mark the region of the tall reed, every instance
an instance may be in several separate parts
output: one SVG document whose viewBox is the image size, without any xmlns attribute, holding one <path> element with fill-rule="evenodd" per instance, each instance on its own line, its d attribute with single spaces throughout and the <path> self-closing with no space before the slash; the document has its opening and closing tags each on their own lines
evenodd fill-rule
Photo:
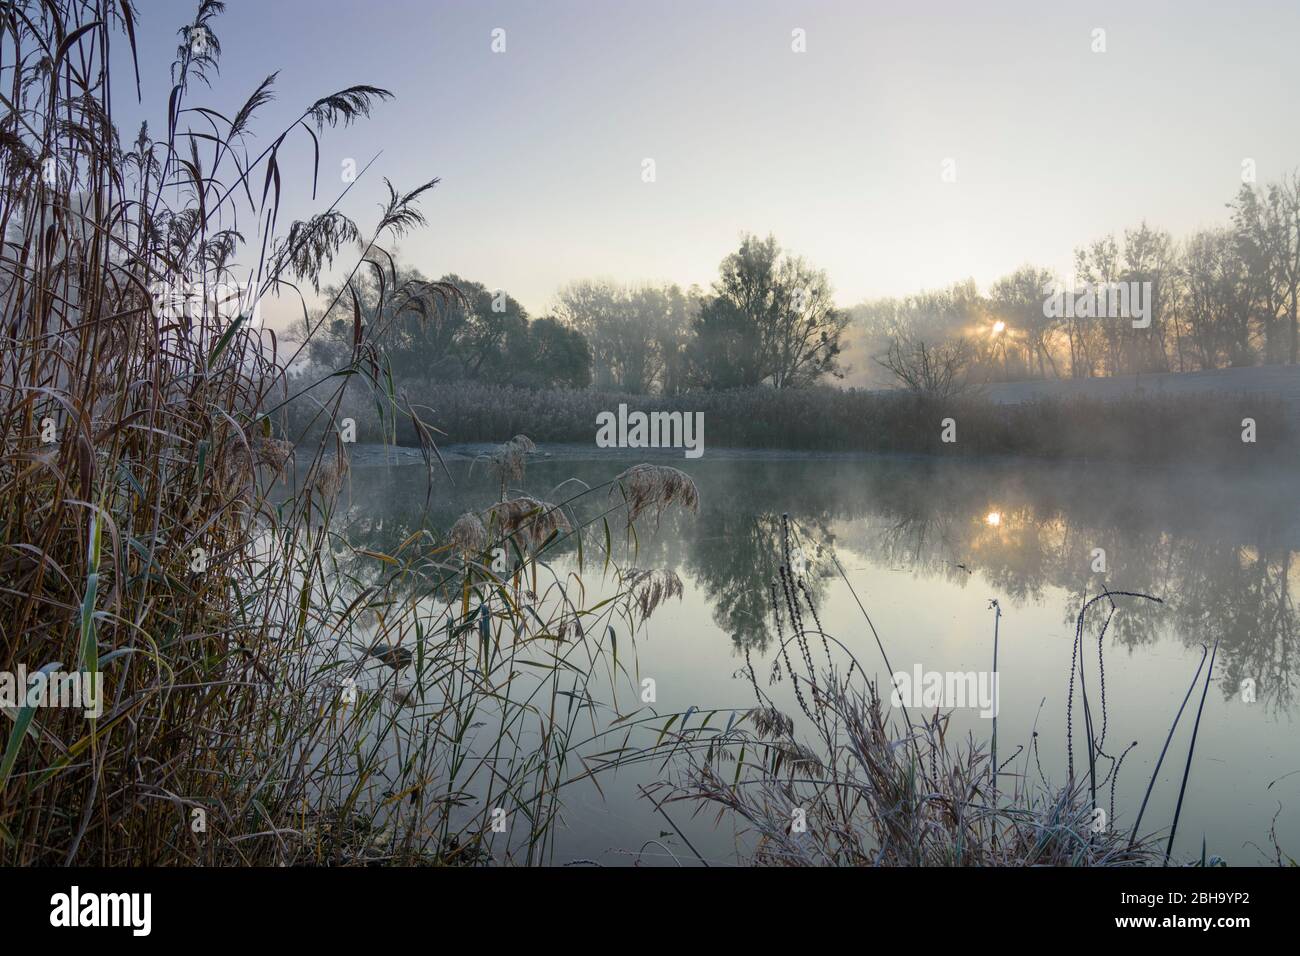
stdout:
<svg viewBox="0 0 1300 956">
<path fill-rule="evenodd" d="M 1109 866 L 1159 865 L 1165 858 L 1154 836 L 1136 839 L 1109 825 L 1097 827 L 1097 787 L 1112 784 L 1111 819 L 1114 815 L 1113 786 L 1128 748 L 1115 759 L 1104 750 L 1105 724 L 1097 734 L 1089 723 L 1089 776 L 1076 780 L 1072 764 L 1063 784 L 1052 785 L 1042 773 L 1036 738 L 998 764 L 980 740 L 951 740 L 948 714 L 939 710 L 893 719 L 866 670 L 844 641 L 824 629 L 812 593 L 787 561 L 772 585 L 773 620 L 779 642 L 771 678 L 789 682 L 801 716 L 784 715 L 750 663 L 746 668 L 757 705 L 741 720 L 729 721 L 726 730 L 677 735 L 673 751 L 684 760 L 682 779 L 653 790 L 660 806 L 683 801 L 716 807 L 734 815 L 746 824 L 753 862 L 771 865 L 1029 866 L 1034 865 Z M 1130 595 L 1106 591 L 1080 612 L 1075 648 L 1076 676 L 1082 681 L 1081 653 L 1084 613 L 1095 602 Z M 790 554 L 791 526 L 783 521 L 783 554 Z M 1008 773 L 1006 766 L 1023 756 L 1023 770 Z M 1095 768 L 1100 760 L 1111 761 L 1100 779 Z M 1001 608 L 994 603 L 996 645 Z M 1000 777 L 1014 781 L 1009 789 L 999 788 Z M 1038 768 L 1038 779 L 1029 771 L 1030 756 Z M 875 634 L 886 667 L 894 673 Z M 1092 711 L 1084 689 L 1085 712 Z"/>
<path fill-rule="evenodd" d="M 294 121 L 250 149 L 257 114 L 274 95 L 275 74 L 258 83 L 231 117 L 193 103 L 194 92 L 218 76 L 220 1 L 204 0 L 180 31 L 166 119 L 122 147 L 112 120 L 117 45 L 136 55 L 137 11 L 124 0 L 21 1 L 0 9 L 0 235 L 0 346 L 0 671 L 65 667 L 103 680 L 103 714 L 21 705 L 0 720 L 0 863 L 188 864 L 543 861 L 550 852 L 569 744 L 590 711 L 569 706 L 601 666 L 611 632 L 602 626 L 635 600 L 630 586 L 599 610 L 584 609 L 571 583 L 540 562 L 559 535 L 595 532 L 552 519 L 501 490 L 494 507 L 510 509 L 509 527 L 489 519 L 481 537 L 426 527 L 387 554 L 357 548 L 341 530 L 352 468 L 338 429 L 346 384 L 363 385 L 386 435 L 401 416 L 427 456 L 430 488 L 438 477 L 435 432 L 395 390 L 380 343 L 385 329 L 363 323 L 352 281 L 364 270 L 378 279 L 387 313 L 426 315 L 458 290 L 437 283 L 399 282 L 385 244 L 424 223 L 419 205 L 438 180 L 404 191 L 389 184 L 377 221 L 366 231 L 339 211 L 343 191 L 308 220 L 280 222 L 285 190 L 321 186 L 316 163 L 295 172 L 281 166 L 293 139 L 314 148 L 331 128 L 363 120 L 391 94 L 375 86 L 353 85 L 305 105 Z M 353 307 L 353 352 L 346 364 L 305 381 L 288 373 L 314 331 L 292 349 L 256 320 L 262 299 L 287 295 L 309 313 L 305 292 L 333 267 L 345 274 L 335 303 Z M 297 401 L 312 409 L 295 430 L 284 410 Z M 150 78 L 136 66 L 126 88 L 136 94 Z M 508 571 L 494 570 L 501 548 L 515 551 Z"/>
</svg>

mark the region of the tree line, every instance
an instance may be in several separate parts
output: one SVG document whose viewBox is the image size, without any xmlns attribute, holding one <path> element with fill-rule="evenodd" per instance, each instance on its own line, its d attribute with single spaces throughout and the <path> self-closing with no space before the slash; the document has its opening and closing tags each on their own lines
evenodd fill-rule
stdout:
<svg viewBox="0 0 1300 956">
<path fill-rule="evenodd" d="M 711 288 L 591 279 L 572 282 L 559 290 L 549 314 L 534 318 L 508 293 L 452 274 L 431 283 L 415 269 L 399 269 L 399 279 L 415 288 L 455 288 L 457 296 L 390 298 L 382 326 L 394 377 L 406 381 L 476 381 L 532 387 L 596 388 L 637 394 L 768 386 L 783 390 L 843 377 L 848 339 L 902 384 L 916 391 L 950 392 L 978 382 L 1041 378 L 1079 378 L 1300 362 L 1300 171 L 1265 186 L 1242 184 L 1225 225 L 1199 230 L 1182 241 L 1145 223 L 1078 247 L 1070 280 L 1028 263 L 982 290 L 970 279 L 910 296 L 869 301 L 850 311 L 836 308 L 826 273 L 781 247 L 774 237 L 743 236 L 738 247 L 722 260 Z M 355 345 L 357 322 L 373 323 L 380 290 L 376 273 L 356 275 L 346 290 L 325 290 L 334 307 L 325 317 L 325 334 L 311 341 L 310 356 L 321 364 L 335 363 Z M 1057 313 L 1044 307 L 1050 288 L 1142 283 L 1150 288 L 1149 321 L 1137 327 L 1125 317 Z"/>
<path fill-rule="evenodd" d="M 940 290 L 868 302 L 856 310 L 868 351 L 898 379 L 916 390 L 941 391 L 971 381 L 1000 381 L 1033 378 L 1083 378 L 1157 372 L 1182 372 L 1266 364 L 1296 364 L 1300 357 L 1300 322 L 1296 313 L 1300 289 L 1300 172 L 1263 187 L 1244 183 L 1228 206 L 1232 214 L 1225 225 L 1199 230 L 1180 242 L 1144 222 L 1117 237 L 1111 234 L 1076 249 L 1072 282 L 1068 283 L 1048 269 L 1028 264 L 995 282 L 982 294 L 971 279 Z M 1140 328 L 1122 317 L 1062 316 L 1044 307 L 1049 288 L 1118 283 L 1151 283 L 1150 325 Z"/>
<path fill-rule="evenodd" d="M 534 318 L 510 294 L 452 274 L 431 282 L 414 269 L 397 267 L 399 284 L 418 292 L 388 298 L 383 317 L 374 314 L 380 298 L 379 272 L 356 275 L 347 288 L 327 288 L 324 295 L 334 304 L 323 318 L 323 334 L 310 342 L 309 357 L 324 366 L 352 352 L 361 326 L 383 328 L 383 347 L 395 379 L 406 381 L 474 381 L 535 387 L 597 388 L 622 392 L 674 394 L 689 389 L 722 389 L 768 384 L 778 388 L 804 386 L 844 372 L 840 361 L 849 314 L 835 307 L 827 274 L 781 248 L 774 237 L 744 236 L 737 250 L 721 261 L 718 279 L 709 291 L 670 284 L 624 284 L 606 280 L 579 280 L 560 289 L 550 315 Z M 421 289 L 455 289 L 460 294 L 420 295 Z"/>
</svg>

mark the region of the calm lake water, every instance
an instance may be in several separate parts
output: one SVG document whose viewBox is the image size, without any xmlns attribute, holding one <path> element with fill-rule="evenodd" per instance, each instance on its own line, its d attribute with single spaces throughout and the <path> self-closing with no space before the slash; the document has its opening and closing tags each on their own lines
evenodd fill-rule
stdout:
<svg viewBox="0 0 1300 956">
<path fill-rule="evenodd" d="M 691 473 L 701 489 L 701 512 L 640 521 L 630 565 L 674 569 L 685 584 L 685 596 L 660 608 L 635 638 L 637 675 L 615 691 L 622 712 L 637 710 L 640 678 L 655 679 L 659 714 L 753 705 L 753 693 L 742 673 L 746 646 L 762 680 L 775 648 L 767 588 L 780 560 L 780 515 L 788 513 L 804 540 L 823 624 L 888 688 L 888 673 L 848 585 L 866 605 L 895 670 L 986 671 L 991 669 L 994 598 L 1001 605 L 999 749 L 1003 761 L 1037 731 L 1042 772 L 1056 785 L 1065 777 L 1066 701 L 1076 617 L 1084 600 L 1109 587 L 1157 595 L 1164 604 L 1122 599 L 1104 642 L 1109 752 L 1139 742 L 1124 763 L 1114 796 L 1119 827 L 1130 826 L 1167 733 L 1202 657 L 1202 645 L 1220 641 L 1174 853 L 1198 858 L 1202 845 L 1235 866 L 1267 862 L 1272 820 L 1283 850 L 1300 854 L 1300 748 L 1295 725 L 1300 643 L 1294 594 L 1300 531 L 1294 476 L 1287 474 L 1220 475 L 1198 470 L 1135 471 L 1111 465 L 788 456 L 711 450 L 703 459 L 655 458 Z M 354 452 L 346 533 L 355 546 L 389 549 L 423 525 L 444 532 L 463 510 L 480 510 L 495 500 L 493 479 L 464 455 L 449 460 L 454 488 L 439 469 L 431 498 L 426 498 L 426 470 L 417 455 L 362 447 Z M 658 777 L 658 764 L 625 770 L 570 789 L 553 861 L 693 865 L 693 855 L 637 790 Z M 575 493 L 574 478 L 595 487 L 646 454 L 550 446 L 551 458 L 533 461 L 520 489 L 554 502 Z M 1143 822 L 1143 831 L 1168 825 L 1173 815 L 1200 688 L 1181 720 Z M 714 864 L 735 864 L 746 843 L 728 823 L 678 804 L 671 813 L 697 850 Z M 952 728 L 987 741 L 991 724 L 974 709 L 957 709 Z M 590 553 L 585 582 L 591 602 L 609 589 Z M 1096 635 L 1104 613 L 1089 621 L 1089 681 L 1097 675 Z M 579 514 L 597 514 L 610 504 L 603 490 L 580 502 Z M 786 683 L 769 689 L 790 714 L 798 711 Z M 561 574 L 577 566 L 571 548 L 550 562 Z M 1254 701 L 1241 691 L 1245 680 L 1254 681 Z M 1076 760 L 1082 729 L 1075 709 Z M 1008 770 L 1023 769 L 1023 753 Z"/>
</svg>

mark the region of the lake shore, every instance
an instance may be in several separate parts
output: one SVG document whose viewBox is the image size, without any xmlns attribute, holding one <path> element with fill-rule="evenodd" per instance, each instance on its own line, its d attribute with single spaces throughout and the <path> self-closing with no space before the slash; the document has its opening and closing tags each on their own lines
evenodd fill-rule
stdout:
<svg viewBox="0 0 1300 956">
<path fill-rule="evenodd" d="M 486 447 L 518 433 L 546 446 L 584 446 L 600 452 L 626 451 L 630 457 L 690 461 L 685 448 L 651 449 L 649 440 L 632 440 L 630 448 L 596 448 L 601 417 L 623 406 L 655 416 L 702 416 L 703 456 L 822 455 L 827 457 L 885 455 L 945 458 L 1029 458 L 1062 461 L 1100 460 L 1141 464 L 1213 462 L 1225 469 L 1256 467 L 1262 461 L 1292 463 L 1300 456 L 1299 432 L 1290 405 L 1270 393 L 1120 393 L 1107 397 L 1088 395 L 1027 395 L 1014 403 L 977 392 L 942 398 L 905 393 L 822 388 L 777 390 L 764 388 L 640 396 L 589 390 L 533 390 L 475 382 L 410 387 L 424 425 L 439 447 Z M 380 419 L 371 397 L 350 390 L 333 420 L 340 430 L 351 422 L 356 440 L 419 450 L 422 431 L 406 416 Z M 320 438 L 328 426 L 309 398 L 290 409 L 281 426 L 289 440 Z"/>
</svg>

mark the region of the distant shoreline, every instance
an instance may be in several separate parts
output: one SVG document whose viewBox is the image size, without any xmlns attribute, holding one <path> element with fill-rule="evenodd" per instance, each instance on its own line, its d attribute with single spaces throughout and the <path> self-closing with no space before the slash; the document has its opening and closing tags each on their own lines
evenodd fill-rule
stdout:
<svg viewBox="0 0 1300 956">
<path fill-rule="evenodd" d="M 846 459 L 875 456 L 912 456 L 942 459 L 1024 458 L 1063 461 L 1119 460 L 1142 464 L 1203 461 L 1231 468 L 1300 458 L 1300 426 L 1295 409 L 1300 406 L 1300 368 L 1279 374 L 1296 385 L 1295 394 L 1190 390 L 1185 379 L 1156 391 L 1132 392 L 1132 379 L 1122 384 L 1109 379 L 1111 394 L 1042 395 L 1029 390 L 1077 388 L 1069 383 L 1018 383 L 1019 393 L 1006 386 L 945 397 L 898 391 L 881 392 L 819 388 L 778 390 L 766 388 L 642 395 L 586 390 L 534 389 L 469 382 L 423 384 L 410 381 L 402 387 L 439 449 L 457 449 L 470 456 L 522 433 L 543 447 L 591 448 L 591 456 L 689 463 L 683 448 L 595 448 L 599 418 L 622 405 L 654 415 L 702 415 L 704 457 Z M 380 419 L 375 397 L 360 388 L 350 389 L 334 421 L 340 425 L 351 418 L 357 442 L 407 447 L 418 457 L 421 437 L 406 411 Z M 317 407 L 304 400 L 281 423 L 286 438 L 321 437 L 326 426 Z M 1197 381 L 1220 383 L 1218 377 Z"/>
<path fill-rule="evenodd" d="M 1181 372 L 1158 373 L 1077 379 L 1040 379 L 984 385 L 981 392 L 997 404 L 1014 404 L 1046 397 L 1061 399 L 1078 396 L 1103 400 L 1149 397 L 1171 397 L 1197 395 L 1258 396 L 1281 400 L 1292 422 L 1300 422 L 1300 365 L 1273 365 Z"/>
<path fill-rule="evenodd" d="M 1051 458 L 1026 454 L 1001 454 L 952 456 L 920 453 L 723 447 L 709 449 L 701 459 L 685 460 L 679 449 L 601 449 L 592 444 L 562 443 L 542 443 L 531 467 L 553 463 L 608 463 L 621 468 L 644 462 L 666 464 L 690 473 L 723 462 L 767 464 L 822 462 L 829 464 L 878 463 L 882 465 L 907 463 L 978 467 L 995 465 L 1026 468 L 1121 469 L 1128 473 L 1159 474 L 1176 468 L 1183 477 L 1222 475 L 1223 468 L 1213 461 L 1136 461 L 1098 458 Z M 350 466 L 355 469 L 425 467 L 424 457 L 418 446 L 365 443 L 352 446 L 349 451 Z M 463 443 L 437 446 L 440 457 L 449 466 L 466 465 L 497 447 L 495 443 Z M 1270 462 L 1269 473 L 1276 467 L 1290 467 L 1289 461 Z M 435 457 L 434 469 L 442 471 Z"/>
</svg>

